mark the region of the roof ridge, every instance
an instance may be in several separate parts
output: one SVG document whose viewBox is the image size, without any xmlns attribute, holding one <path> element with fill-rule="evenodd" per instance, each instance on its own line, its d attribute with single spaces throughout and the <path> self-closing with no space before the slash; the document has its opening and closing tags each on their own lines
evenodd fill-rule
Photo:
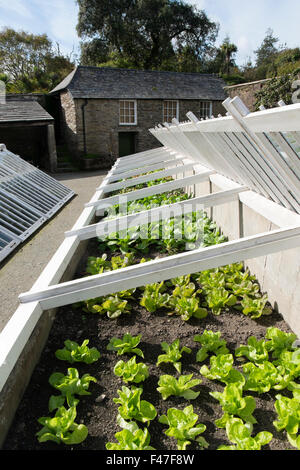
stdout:
<svg viewBox="0 0 300 470">
<path fill-rule="evenodd" d="M 101 67 L 100 66 L 96 66 L 82 65 L 80 64 L 75 67 L 78 69 L 86 69 L 107 70 L 115 70 L 113 71 L 121 70 L 134 72 L 153 73 L 169 73 L 183 75 L 183 74 L 188 75 L 195 75 L 210 76 L 218 78 L 222 78 L 216 73 L 212 73 L 194 72 L 187 72 L 160 70 L 139 69 L 135 69 L 118 67 L 105 66 Z"/>
</svg>

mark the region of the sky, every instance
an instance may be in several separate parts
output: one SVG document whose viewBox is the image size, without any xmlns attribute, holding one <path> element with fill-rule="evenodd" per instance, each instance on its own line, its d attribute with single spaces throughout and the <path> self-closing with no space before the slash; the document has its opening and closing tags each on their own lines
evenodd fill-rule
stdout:
<svg viewBox="0 0 300 470">
<path fill-rule="evenodd" d="M 238 53 L 236 59 L 238 65 L 244 65 L 250 57 L 255 62 L 254 50 L 260 45 L 266 34 L 267 29 L 271 28 L 281 44 L 286 44 L 289 48 L 300 46 L 299 24 L 300 14 L 300 0 L 252 0 L 248 1 L 236 0 L 186 0 L 186 2 L 204 10 L 210 19 L 219 23 L 220 27 L 217 43 L 218 46 L 228 34 L 231 41 L 238 46 Z M 67 54 L 73 52 L 79 54 L 79 40 L 76 31 L 78 8 L 75 0 L 0 0 L 0 28 L 7 26 L 20 30 L 36 34 L 46 33 L 53 43 L 59 42 L 62 53 Z"/>
</svg>

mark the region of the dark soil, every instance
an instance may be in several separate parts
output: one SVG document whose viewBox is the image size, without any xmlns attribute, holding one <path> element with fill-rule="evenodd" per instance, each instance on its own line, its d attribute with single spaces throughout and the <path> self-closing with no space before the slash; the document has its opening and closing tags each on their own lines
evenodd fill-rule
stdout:
<svg viewBox="0 0 300 470">
<path fill-rule="evenodd" d="M 223 415 L 219 403 L 208 393 L 215 390 L 222 391 L 225 385 L 204 378 L 199 371 L 203 363 L 209 364 L 209 359 L 200 364 L 195 359 L 198 346 L 193 340 L 194 334 L 201 334 L 206 329 L 221 332 L 231 352 L 241 344 L 246 344 L 248 337 L 253 335 L 261 339 L 269 326 L 275 326 L 287 332 L 291 331 L 279 313 L 253 320 L 233 310 L 224 312 L 217 316 L 211 313 L 203 320 L 192 319 L 185 323 L 179 316 L 168 317 L 165 311 L 150 314 L 138 304 L 139 294 L 135 303 L 130 302 L 132 306 L 132 313 L 114 320 L 95 314 L 85 313 L 80 309 L 69 306 L 60 309 L 57 314 L 48 341 L 21 402 L 2 450 L 70 450 L 75 449 L 51 442 L 39 443 L 35 434 L 42 428 L 37 419 L 42 416 L 50 416 L 48 409 L 48 398 L 57 392 L 48 383 L 49 376 L 55 371 L 67 373 L 67 367 L 76 367 L 80 374 L 88 373 L 97 378 L 97 383 L 90 382 L 90 396 L 82 396 L 77 407 L 77 423 L 84 423 L 88 428 L 89 434 L 86 440 L 75 448 L 78 450 L 105 450 L 106 442 L 116 442 L 115 433 L 121 430 L 116 423 L 118 405 L 113 402 L 113 398 L 118 396 L 117 391 L 124 385 L 120 379 L 113 374 L 113 367 L 121 357 L 105 348 L 113 336 L 121 338 L 127 332 L 134 336 L 141 334 L 142 338 L 139 346 L 144 352 L 144 361 L 149 367 L 150 377 L 144 382 L 142 398 L 151 402 L 156 408 L 158 415 L 149 425 L 152 446 L 158 450 L 176 450 L 176 441 L 163 433 L 167 426 L 158 423 L 158 417 L 167 413 L 168 408 L 175 407 L 182 409 L 190 403 L 199 417 L 199 423 L 205 424 L 207 429 L 202 435 L 209 443 L 209 450 L 214 450 L 222 444 L 230 444 L 227 439 L 225 430 L 217 428 L 214 422 Z M 197 399 L 189 402 L 182 398 L 170 397 L 164 401 L 156 390 L 159 376 L 166 373 L 179 376 L 173 366 L 169 364 L 156 365 L 157 356 L 163 353 L 160 344 L 163 340 L 170 343 L 179 337 L 181 346 L 189 346 L 192 350 L 192 354 L 184 354 L 182 360 L 182 374 L 194 374 L 193 378 L 200 378 L 203 382 L 193 390 L 201 392 Z M 253 434 L 266 429 L 273 434 L 273 440 L 262 450 L 282 450 L 291 449 L 285 434 L 277 432 L 272 422 L 277 418 L 274 406 L 276 391 L 259 395 L 252 392 L 246 393 L 255 397 L 257 406 L 254 415 L 258 423 L 254 425 Z M 92 365 L 77 363 L 71 365 L 56 358 L 55 351 L 62 347 L 67 338 L 81 343 L 86 339 L 90 339 L 89 347 L 96 347 L 101 353 L 100 359 Z M 93 241 L 76 275 L 81 277 L 86 261 L 86 257 L 94 251 L 95 245 Z M 187 450 L 199 449 L 196 443 L 192 443 Z M 236 361 L 236 367 L 240 367 L 240 362 Z"/>
</svg>

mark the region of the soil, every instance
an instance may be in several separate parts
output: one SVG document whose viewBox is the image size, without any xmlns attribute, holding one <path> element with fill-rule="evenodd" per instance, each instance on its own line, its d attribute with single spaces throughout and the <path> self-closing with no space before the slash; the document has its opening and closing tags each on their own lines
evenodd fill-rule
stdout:
<svg viewBox="0 0 300 470">
<path fill-rule="evenodd" d="M 198 423 L 206 424 L 206 430 L 202 435 L 209 444 L 208 450 L 215 450 L 222 444 L 229 444 L 224 429 L 220 429 L 213 423 L 223 415 L 220 405 L 209 393 L 213 391 L 222 391 L 224 387 L 222 383 L 204 378 L 199 371 L 203 364 L 209 364 L 209 359 L 199 364 L 195 359 L 199 344 L 193 341 L 194 335 L 203 333 L 205 329 L 221 332 L 232 354 L 235 348 L 246 343 L 249 336 L 253 335 L 259 339 L 265 336 L 267 327 L 274 326 L 287 332 L 291 331 L 281 315 L 274 311 L 271 315 L 254 320 L 234 310 L 223 311 L 218 317 L 211 313 L 203 320 L 192 319 L 185 323 L 179 316 L 168 316 L 165 310 L 149 313 L 139 305 L 138 294 L 135 302 L 130 301 L 132 308 L 131 314 L 124 315 L 114 320 L 95 314 L 87 313 L 70 305 L 59 309 L 46 345 L 18 409 L 2 450 L 75 450 L 105 450 L 106 442 L 116 442 L 115 434 L 121 430 L 116 423 L 118 405 L 112 399 L 118 396 L 117 392 L 124 384 L 113 372 L 114 365 L 121 357 L 115 352 L 107 351 L 107 345 L 113 336 L 121 338 L 127 332 L 133 336 L 142 335 L 140 346 L 144 353 L 144 362 L 148 365 L 150 374 L 144 383 L 142 398 L 152 403 L 156 408 L 158 417 L 148 425 L 151 438 L 150 445 L 159 450 L 177 450 L 176 441 L 163 434 L 167 427 L 157 421 L 160 415 L 167 413 L 168 408 L 175 407 L 182 409 L 190 403 L 199 417 Z M 76 422 L 86 424 L 89 432 L 87 439 L 82 443 L 73 447 L 58 445 L 52 442 L 39 443 L 35 434 L 42 428 L 37 419 L 42 416 L 49 416 L 48 406 L 49 397 L 56 392 L 49 384 L 48 379 L 52 372 L 58 371 L 67 374 L 67 367 L 76 367 L 81 375 L 88 373 L 97 379 L 97 383 L 91 382 L 89 389 L 91 395 L 81 397 L 78 405 Z M 163 340 L 169 343 L 180 338 L 180 346 L 189 346 L 193 353 L 182 355 L 182 374 L 191 374 L 203 382 L 193 389 L 200 392 L 198 398 L 189 402 L 182 398 L 170 397 L 164 401 L 156 389 L 160 374 L 179 375 L 171 364 L 156 365 L 157 356 L 163 352 L 160 345 Z M 272 422 L 277 418 L 274 406 L 276 391 L 262 394 L 251 392 L 246 393 L 255 397 L 256 403 L 255 417 L 257 421 L 253 429 L 253 434 L 266 429 L 273 434 L 273 440 L 262 450 L 286 450 L 291 448 L 284 433 L 277 432 Z M 62 348 L 66 338 L 80 343 L 89 338 L 89 347 L 96 347 L 101 353 L 100 360 L 90 365 L 79 363 L 71 365 L 55 358 L 55 350 Z M 85 256 L 81 262 L 75 278 L 83 275 L 87 257 L 95 253 L 98 245 L 92 240 Z M 199 449 L 196 443 L 192 443 L 187 450 Z M 241 361 L 235 360 L 235 366 L 241 369 Z"/>
</svg>

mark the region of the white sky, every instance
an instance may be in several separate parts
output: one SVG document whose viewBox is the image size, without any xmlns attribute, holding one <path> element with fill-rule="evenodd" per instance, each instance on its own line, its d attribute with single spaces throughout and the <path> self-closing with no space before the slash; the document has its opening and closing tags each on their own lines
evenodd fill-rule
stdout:
<svg viewBox="0 0 300 470">
<path fill-rule="evenodd" d="M 300 28 L 300 0 L 252 0 L 248 1 L 238 0 L 186 0 L 187 2 L 205 10 L 209 18 L 220 23 L 220 30 L 217 43 L 221 43 L 226 35 L 238 46 L 239 50 L 237 57 L 237 63 L 242 66 L 249 57 L 255 58 L 253 52 L 261 43 L 268 28 L 273 29 L 275 37 L 279 37 L 281 45 L 286 43 L 288 47 L 300 46 L 299 32 Z M 8 26 L 18 30 L 20 29 L 37 34 L 46 33 L 52 41 L 60 44 L 62 52 L 69 53 L 74 49 L 78 53 L 79 40 L 75 29 L 77 21 L 78 8 L 74 0 L 0 0 L 0 28 Z"/>
</svg>

